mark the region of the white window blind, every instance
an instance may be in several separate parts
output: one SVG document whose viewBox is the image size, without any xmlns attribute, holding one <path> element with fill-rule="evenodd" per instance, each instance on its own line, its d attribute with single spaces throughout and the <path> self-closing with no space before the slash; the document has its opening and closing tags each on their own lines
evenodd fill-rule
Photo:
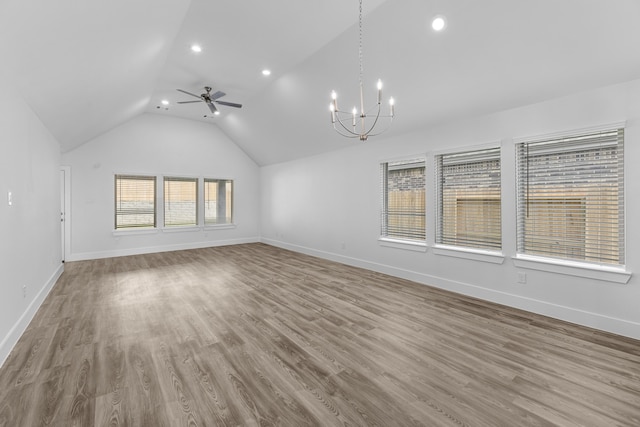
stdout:
<svg viewBox="0 0 640 427">
<path fill-rule="evenodd" d="M 381 185 L 382 189 L 381 214 L 381 237 L 425 241 L 425 159 L 412 159 L 403 161 L 381 163 Z"/>
<path fill-rule="evenodd" d="M 182 226 L 193 226 L 197 225 L 197 193 L 198 178 L 164 177 L 164 223 L 165 227 Z"/>
<path fill-rule="evenodd" d="M 444 154 L 436 157 L 436 176 L 438 203 L 436 243 L 465 247 L 485 249 L 501 249 L 501 192 L 500 147 L 460 153 Z"/>
<path fill-rule="evenodd" d="M 156 226 L 156 178 L 152 176 L 115 175 L 115 229 L 154 227 Z"/>
<path fill-rule="evenodd" d="M 210 179 L 204 178 L 204 185 L 205 220 L 205 224 L 231 224 L 233 220 L 232 215 L 233 209 L 233 181 L 221 179 Z"/>
<path fill-rule="evenodd" d="M 615 129 L 610 131 L 517 144 L 517 176 L 518 232 L 517 241 L 519 253 L 546 256 L 587 262 L 622 265 L 625 261 L 624 234 L 624 192 L 623 151 L 624 129 Z"/>
</svg>

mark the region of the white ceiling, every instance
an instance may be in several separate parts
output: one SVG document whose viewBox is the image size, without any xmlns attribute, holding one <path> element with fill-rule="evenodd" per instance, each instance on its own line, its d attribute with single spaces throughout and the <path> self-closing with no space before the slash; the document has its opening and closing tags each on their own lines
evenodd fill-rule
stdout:
<svg viewBox="0 0 640 427">
<path fill-rule="evenodd" d="M 260 165 L 307 156 L 355 143 L 336 135 L 330 127 L 328 105 L 331 89 L 338 91 L 342 105 L 357 103 L 358 65 L 358 0 L 133 0 L 0 0 L 0 59 L 15 73 L 15 84 L 66 152 L 144 112 L 206 121 L 219 127 Z M 387 135 L 391 136 L 465 116 L 489 113 L 588 89 L 640 78 L 640 56 L 637 52 L 640 35 L 640 0 L 432 0 L 364 0 L 364 73 L 365 97 L 375 96 L 375 82 L 380 77 L 385 83 L 384 93 L 395 97 L 397 118 Z M 222 100 L 243 103 L 241 110 L 220 106 L 221 116 L 206 119 L 206 104 L 175 104 L 190 97 L 175 91 L 179 88 L 198 94 L 206 84 L 228 93 Z M 432 16 L 444 14 L 449 24 L 443 33 L 435 33 L 428 27 Z M 200 43 L 204 51 L 196 55 L 188 49 L 192 43 Z M 168 110 L 156 108 L 164 98 L 171 102 Z M 262 68 L 272 69 L 270 78 L 261 75 Z"/>
</svg>

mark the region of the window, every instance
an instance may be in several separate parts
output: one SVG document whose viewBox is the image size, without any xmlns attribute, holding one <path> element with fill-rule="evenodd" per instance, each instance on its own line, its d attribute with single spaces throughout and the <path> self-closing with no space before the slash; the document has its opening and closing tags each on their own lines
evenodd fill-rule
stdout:
<svg viewBox="0 0 640 427">
<path fill-rule="evenodd" d="M 115 175 L 115 229 L 154 227 L 156 226 L 156 178 L 152 176 L 143 176 Z"/>
<path fill-rule="evenodd" d="M 518 230 L 517 241 L 519 253 L 606 264 L 624 265 L 624 235 L 623 129 L 517 144 Z"/>
<path fill-rule="evenodd" d="M 233 219 L 232 214 L 233 180 L 204 179 L 204 199 L 205 225 L 222 224 L 231 224 Z"/>
<path fill-rule="evenodd" d="M 165 227 L 183 226 L 197 226 L 197 206 L 198 208 L 197 197 L 198 193 L 197 188 L 198 178 L 184 178 L 164 177 L 164 223 Z"/>
<path fill-rule="evenodd" d="M 381 163 L 382 195 L 381 236 L 385 238 L 417 240 L 425 241 L 425 159 L 415 159 L 403 161 Z"/>
<path fill-rule="evenodd" d="M 501 249 L 501 194 L 500 147 L 459 153 L 436 155 L 436 176 L 438 203 L 436 243 L 463 247 L 485 249 Z"/>
</svg>

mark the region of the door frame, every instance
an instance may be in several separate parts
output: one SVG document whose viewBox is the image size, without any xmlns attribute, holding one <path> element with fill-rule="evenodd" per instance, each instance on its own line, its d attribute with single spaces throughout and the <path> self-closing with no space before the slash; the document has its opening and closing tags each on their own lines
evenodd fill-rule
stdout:
<svg viewBox="0 0 640 427">
<path fill-rule="evenodd" d="M 61 178 L 63 177 L 61 184 L 62 188 L 60 189 L 61 197 L 61 220 L 61 238 L 62 260 L 63 264 L 68 258 L 71 253 L 71 193 L 71 166 L 60 166 Z"/>
</svg>

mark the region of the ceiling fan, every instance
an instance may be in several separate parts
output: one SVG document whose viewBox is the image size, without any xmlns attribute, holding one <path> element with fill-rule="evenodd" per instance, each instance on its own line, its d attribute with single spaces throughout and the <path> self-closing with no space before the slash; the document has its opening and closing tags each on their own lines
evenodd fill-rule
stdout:
<svg viewBox="0 0 640 427">
<path fill-rule="evenodd" d="M 197 95 L 181 89 L 176 89 L 179 91 L 200 99 L 195 101 L 180 101 L 176 103 L 181 104 L 202 102 L 205 102 L 208 106 L 210 110 L 213 114 L 219 114 L 218 110 L 214 104 L 215 103 L 236 108 L 241 108 L 242 104 L 235 103 L 223 101 L 219 101 L 218 99 L 226 95 L 226 93 L 219 91 L 211 94 L 212 87 L 206 86 L 204 88 L 206 92 L 200 95 Z"/>
</svg>

